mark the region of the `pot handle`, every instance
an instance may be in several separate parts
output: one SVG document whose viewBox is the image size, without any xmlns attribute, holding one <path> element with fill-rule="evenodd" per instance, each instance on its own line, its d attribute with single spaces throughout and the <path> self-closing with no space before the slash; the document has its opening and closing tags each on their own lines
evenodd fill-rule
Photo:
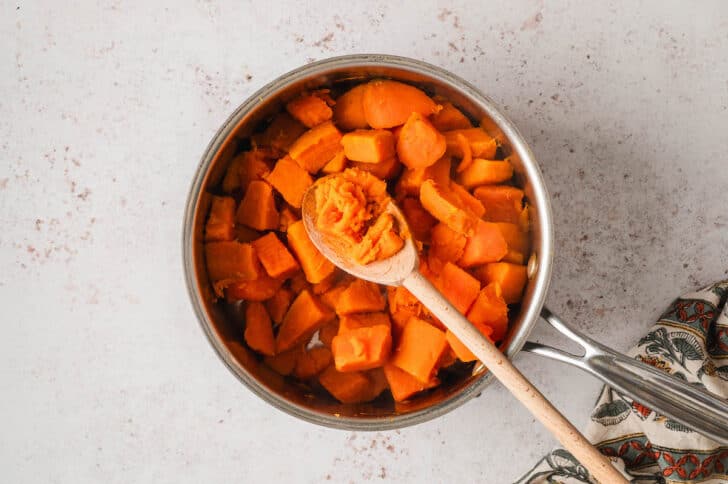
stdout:
<svg viewBox="0 0 728 484">
<path fill-rule="evenodd" d="M 583 347 L 585 353 L 580 356 L 538 343 L 528 342 L 524 345 L 523 350 L 576 366 L 596 377 L 620 393 L 648 406 L 657 412 L 668 416 L 701 434 L 724 445 L 728 444 L 728 402 L 707 391 L 692 385 L 644 363 L 615 351 L 595 341 L 567 325 L 564 321 L 544 307 L 541 312 L 541 317 L 562 334 Z"/>
</svg>

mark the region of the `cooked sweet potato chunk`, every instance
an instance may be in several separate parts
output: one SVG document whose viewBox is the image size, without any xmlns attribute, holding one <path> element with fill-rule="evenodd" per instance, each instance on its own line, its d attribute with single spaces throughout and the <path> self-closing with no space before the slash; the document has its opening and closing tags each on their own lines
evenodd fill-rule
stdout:
<svg viewBox="0 0 728 484">
<path fill-rule="evenodd" d="M 238 222 L 257 230 L 274 229 L 278 227 L 279 221 L 279 214 L 276 208 L 272 187 L 265 181 L 256 180 L 249 183 L 244 197 L 237 211 L 236 218 Z"/>
<path fill-rule="evenodd" d="M 214 196 L 211 203 L 210 214 L 205 227 L 205 242 L 225 241 L 229 241 L 236 237 L 234 228 L 235 220 L 235 200 L 231 197 L 216 197 Z"/>
<path fill-rule="evenodd" d="M 374 128 L 391 128 L 405 123 L 412 112 L 417 112 L 424 116 L 428 116 L 438 111 L 438 105 L 421 90 L 407 84 L 390 80 L 374 80 L 366 84 L 362 99 L 364 115 L 368 125 Z"/>
<path fill-rule="evenodd" d="M 276 352 L 282 352 L 288 350 L 295 346 L 304 342 L 309 338 L 321 327 L 334 318 L 334 314 L 313 295 L 308 290 L 304 290 L 298 296 L 291 305 L 282 322 L 278 333 L 276 337 Z"/>
</svg>

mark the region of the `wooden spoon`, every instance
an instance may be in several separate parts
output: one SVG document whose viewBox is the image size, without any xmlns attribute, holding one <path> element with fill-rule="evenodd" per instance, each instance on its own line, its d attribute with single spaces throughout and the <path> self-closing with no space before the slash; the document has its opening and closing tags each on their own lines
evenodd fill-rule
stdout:
<svg viewBox="0 0 728 484">
<path fill-rule="evenodd" d="M 316 213 L 315 191 L 321 182 L 334 174 L 319 179 L 305 193 L 302 205 L 302 217 L 305 228 L 312 242 L 322 254 L 338 267 L 356 277 L 377 283 L 392 286 L 403 286 L 422 302 L 489 370 L 560 442 L 570 452 L 602 483 L 627 483 L 626 479 L 612 466 L 608 458 L 603 455 L 557 410 L 511 362 L 507 357 L 441 295 L 439 291 L 418 271 L 419 265 L 418 254 L 411 237 L 406 237 L 404 247 L 392 257 L 365 265 L 358 264 L 349 257 L 335 239 L 321 233 L 316 226 Z M 407 223 L 398 207 L 391 200 L 386 209 L 397 220 L 401 233 L 408 233 Z"/>
</svg>

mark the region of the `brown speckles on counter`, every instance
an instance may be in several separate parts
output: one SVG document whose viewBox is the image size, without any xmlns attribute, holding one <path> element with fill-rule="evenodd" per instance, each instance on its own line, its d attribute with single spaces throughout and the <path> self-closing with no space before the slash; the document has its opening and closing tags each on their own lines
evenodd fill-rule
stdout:
<svg viewBox="0 0 728 484">
<path fill-rule="evenodd" d="M 189 306 L 180 259 L 180 225 L 189 184 L 209 139 L 239 103 L 272 79 L 311 60 L 356 52 L 393 53 L 436 64 L 464 78 L 502 106 L 531 146 L 552 195 L 555 258 L 547 305 L 569 323 L 603 343 L 626 350 L 676 295 L 724 276 L 728 267 L 728 173 L 725 169 L 728 140 L 719 129 L 726 123 L 728 56 L 728 5 L 645 6 L 641 11 L 605 2 L 488 2 L 423 2 L 415 9 L 402 2 L 350 2 L 345 9 L 318 8 L 312 2 L 284 2 L 277 8 L 252 8 L 245 2 L 116 2 L 82 7 L 78 2 L 26 2 L 6 24 L 8 74 L 0 82 L 9 95 L 0 99 L 0 294 L 8 320 L 0 352 L 13 397 L 2 406 L 11 439 L 5 480 L 103 481 L 112 471 L 122 482 L 154 479 L 144 461 L 155 455 L 158 473 L 193 480 L 203 475 L 214 481 L 249 480 L 281 482 L 513 482 L 554 444 L 549 435 L 498 384 L 487 388 L 479 398 L 443 417 L 399 432 L 349 433 L 324 429 L 287 417 L 253 395 L 231 377 L 209 348 Z M 517 364 L 575 423 L 585 422 L 600 384 L 590 375 L 523 353 Z M 538 324 L 530 338 L 561 347 L 564 343 L 546 324 Z M 240 444 L 254 438 L 263 452 L 243 452 Z M 302 456 L 283 461 L 277 454 Z M 40 294 L 43 303 L 27 302 Z"/>
</svg>

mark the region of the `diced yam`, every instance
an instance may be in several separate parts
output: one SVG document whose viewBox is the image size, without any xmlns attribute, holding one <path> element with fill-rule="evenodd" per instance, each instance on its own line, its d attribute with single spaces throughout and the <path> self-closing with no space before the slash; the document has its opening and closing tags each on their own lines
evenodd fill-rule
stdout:
<svg viewBox="0 0 728 484">
<path fill-rule="evenodd" d="M 282 322 L 276 338 L 276 352 L 282 352 L 292 348 L 297 345 L 305 342 L 321 327 L 334 318 L 334 314 L 307 290 L 303 290 L 297 297 L 291 305 Z"/>
<path fill-rule="evenodd" d="M 382 128 L 391 128 L 405 123 L 412 112 L 417 112 L 424 116 L 428 116 L 438 111 L 438 105 L 421 90 L 407 84 L 390 80 L 373 80 L 366 84 L 362 99 L 363 110 L 368 125 L 375 129 Z"/>
<path fill-rule="evenodd" d="M 251 302 L 247 304 L 245 314 L 245 325 L 244 338 L 249 347 L 254 350 L 265 355 L 270 356 L 275 355 L 275 343 L 271 320 L 264 306 L 258 302 Z"/>
<path fill-rule="evenodd" d="M 406 324 L 390 362 L 394 365 L 410 374 L 422 383 L 428 384 L 433 378 L 437 364 L 442 354 L 448 347 L 444 332 L 418 318 L 411 318 Z"/>
<path fill-rule="evenodd" d="M 378 325 L 391 326 L 391 321 L 386 312 L 373 312 L 371 313 L 361 313 L 342 316 L 339 321 L 338 332 L 337 334 L 341 335 L 346 333 L 351 330 Z"/>
<path fill-rule="evenodd" d="M 484 185 L 491 185 L 505 182 L 511 179 L 513 175 L 513 168 L 509 160 L 497 161 L 475 158 L 468 167 L 461 172 L 458 179 L 467 188 L 472 188 Z"/>
<path fill-rule="evenodd" d="M 460 129 L 467 129 L 472 127 L 472 124 L 468 118 L 450 102 L 443 102 L 441 110 L 432 116 L 432 123 L 438 130 L 442 132 Z"/>
<path fill-rule="evenodd" d="M 280 278 L 273 278 L 269 276 L 263 271 L 261 271 L 258 278 L 254 280 L 242 281 L 234 281 L 225 287 L 224 292 L 226 301 L 231 302 L 240 300 L 255 301 L 264 301 L 271 298 L 283 285 L 284 279 Z"/>
<path fill-rule="evenodd" d="M 484 284 L 489 284 L 495 282 L 499 285 L 505 302 L 509 304 L 517 303 L 521 301 L 523 291 L 528 279 L 526 266 L 503 262 L 489 263 L 478 269 L 477 273 Z"/>
<path fill-rule="evenodd" d="M 422 383 L 416 378 L 405 371 L 390 363 L 384 365 L 383 370 L 393 397 L 395 401 L 400 402 L 408 399 L 417 393 L 439 385 L 439 380 L 433 377 L 428 383 Z"/>
<path fill-rule="evenodd" d="M 507 305 L 502 296 L 498 283 L 490 283 L 481 290 L 476 300 L 467 314 L 467 319 L 482 331 L 484 326 L 490 326 L 493 330 L 491 337 L 493 341 L 499 341 L 505 336 L 508 326 L 508 310 Z"/>
<path fill-rule="evenodd" d="M 334 309 L 337 302 L 342 292 L 346 290 L 348 283 L 344 284 L 340 284 L 332 288 L 324 293 L 321 297 L 322 302 L 331 308 Z"/>
<path fill-rule="evenodd" d="M 397 155 L 401 163 L 411 169 L 421 169 L 432 165 L 444 155 L 447 147 L 445 137 L 432 125 L 428 119 L 419 113 L 413 111 L 399 133 L 397 143 Z"/>
<path fill-rule="evenodd" d="M 342 372 L 366 370 L 382 366 L 389 356 L 392 343 L 390 324 L 373 324 L 343 331 L 339 330 L 339 334 L 332 340 L 332 351 L 337 370 Z"/>
<path fill-rule="evenodd" d="M 348 131 L 356 129 L 363 129 L 369 127 L 365 115 L 363 105 L 363 96 L 366 88 L 366 84 L 361 84 L 347 91 L 338 98 L 333 109 L 333 118 L 338 127 L 344 130 Z"/>
<path fill-rule="evenodd" d="M 470 212 L 474 215 L 479 218 L 483 216 L 486 210 L 482 203 L 462 186 L 456 183 L 451 181 L 449 185 L 450 190 L 460 202 L 460 207 Z"/>
<path fill-rule="evenodd" d="M 290 350 L 276 354 L 276 355 L 264 358 L 264 363 L 282 376 L 290 375 L 294 370 L 299 357 L 304 350 L 300 345 Z"/>
<path fill-rule="evenodd" d="M 252 245 L 235 241 L 224 241 L 222 242 L 209 242 L 205 244 L 205 253 L 209 278 L 213 281 L 228 280 L 252 280 L 258 277 L 260 270 L 259 262 Z"/>
<path fill-rule="evenodd" d="M 451 229 L 445 223 L 439 223 L 432 229 L 431 236 L 431 245 L 429 250 L 428 259 L 432 270 L 437 273 L 441 271 L 444 264 L 448 262 L 457 262 L 462 256 L 468 239 L 462 234 Z"/>
<path fill-rule="evenodd" d="M 351 162 L 351 166 L 368 172 L 380 179 L 387 180 L 394 178 L 400 173 L 402 166 L 399 162 L 396 157 L 392 157 L 378 163 Z"/>
<path fill-rule="evenodd" d="M 272 231 L 253 242 L 252 244 L 262 265 L 270 276 L 276 278 L 288 278 L 300 269 L 299 265 L 285 246 Z"/>
<path fill-rule="evenodd" d="M 523 191 L 515 187 L 499 185 L 500 186 L 483 186 L 479 187 L 474 190 L 474 196 L 480 200 L 486 208 L 485 219 L 494 222 L 503 222 L 521 225 L 522 212 L 524 212 L 523 201 Z"/>
<path fill-rule="evenodd" d="M 450 303 L 461 313 L 465 314 L 475 300 L 480 290 L 480 285 L 479 281 L 464 270 L 449 261 L 443 268 L 438 279 L 436 281 L 435 285 Z"/>
<path fill-rule="evenodd" d="M 395 150 L 394 137 L 390 131 L 383 129 L 378 129 L 374 130 L 356 130 L 343 135 L 340 142 L 343 146 L 345 157 L 350 160 L 363 163 L 379 163 L 385 160 L 393 158 L 395 154 Z"/>
<path fill-rule="evenodd" d="M 339 327 L 339 320 L 335 320 L 329 323 L 328 323 L 322 327 L 319 331 L 319 339 L 324 346 L 330 348 L 332 343 L 333 338 L 337 335 Z"/>
<path fill-rule="evenodd" d="M 296 256 L 308 282 L 315 284 L 320 282 L 334 272 L 335 266 L 325 257 L 316 248 L 309 238 L 302 221 L 300 220 L 289 226 L 287 234 L 289 246 Z"/>
<path fill-rule="evenodd" d="M 281 195 L 290 205 L 300 209 L 304 193 L 314 183 L 308 172 L 302 168 L 288 156 L 287 156 L 278 160 L 273 170 L 266 178 L 266 179 Z"/>
<path fill-rule="evenodd" d="M 394 191 L 399 199 L 408 196 L 420 197 L 420 188 L 424 181 L 430 179 L 440 186 L 448 186 L 450 182 L 451 158 L 446 156 L 437 161 L 436 163 L 423 169 L 405 169 L 400 176 Z"/>
<path fill-rule="evenodd" d="M 530 241 L 528 232 L 522 231 L 518 224 L 503 222 L 495 223 L 495 224 L 503 236 L 509 248 L 510 249 L 521 254 L 528 254 L 530 251 Z"/>
<path fill-rule="evenodd" d="M 371 392 L 369 388 L 372 383 L 364 372 L 339 372 L 332 364 L 319 375 L 319 383 L 335 398 L 343 403 L 350 404 L 363 402 L 371 399 Z"/>
<path fill-rule="evenodd" d="M 308 128 L 311 128 L 331 119 L 333 114 L 332 110 L 324 99 L 314 93 L 299 96 L 286 104 L 286 110 L 296 119 Z"/>
<path fill-rule="evenodd" d="M 236 217 L 238 222 L 258 230 L 274 229 L 278 228 L 279 220 L 279 215 L 275 205 L 275 201 L 272 187 L 264 181 L 256 180 L 249 183 L 237 212 Z"/>
<path fill-rule="evenodd" d="M 508 251 L 508 246 L 502 234 L 497 225 L 491 222 L 486 222 L 482 220 L 478 220 L 474 234 L 467 238 L 462 257 L 459 259 L 458 264 L 463 267 L 470 267 L 486 263 L 499 261 L 505 256 Z"/>
<path fill-rule="evenodd" d="M 437 221 L 431 214 L 424 209 L 418 199 L 408 197 L 401 201 L 401 209 L 411 232 L 415 239 L 424 242 L 428 242 L 431 238 L 431 232 Z"/>
<path fill-rule="evenodd" d="M 279 225 L 278 230 L 282 232 L 287 232 L 289 226 L 301 219 L 300 218 L 297 212 L 290 205 L 286 204 L 281 210 L 279 216 Z"/>
<path fill-rule="evenodd" d="M 230 241 L 234 239 L 235 235 L 234 225 L 235 219 L 235 200 L 231 197 L 221 197 L 213 196 L 212 199 L 209 217 L 206 224 L 205 231 L 205 242 L 224 241 Z"/>
<path fill-rule="evenodd" d="M 420 190 L 420 201 L 423 207 L 437 219 L 444 223 L 454 230 L 467 236 L 473 235 L 478 219 L 472 212 L 461 207 L 462 202 L 451 192 L 444 187 L 436 183 L 432 180 L 425 180 L 422 184 Z"/>
<path fill-rule="evenodd" d="M 448 131 L 443 133 L 446 139 L 447 145 L 447 153 L 461 159 L 464 155 L 461 145 L 458 139 L 458 134 L 463 136 L 469 141 L 472 157 L 477 158 L 491 159 L 495 158 L 497 147 L 497 140 L 489 135 L 486 131 L 481 128 L 470 128 L 466 129 L 460 129 Z"/>
<path fill-rule="evenodd" d="M 305 350 L 300 353 L 297 359 L 293 374 L 297 378 L 305 380 L 315 377 L 330 365 L 332 361 L 332 353 L 327 347 L 317 347 L 309 350 Z"/>
<path fill-rule="evenodd" d="M 306 131 L 306 127 L 292 117 L 287 112 L 283 112 L 276 115 L 268 127 L 261 133 L 253 135 L 252 139 L 255 146 L 265 146 L 274 148 L 280 152 L 284 153 L 288 151 L 293 142 L 301 136 Z"/>
<path fill-rule="evenodd" d="M 340 144 L 342 136 L 338 129 L 334 126 L 332 122 L 328 121 L 310 129 L 298 138 L 289 149 L 289 156 L 299 165 L 309 173 L 316 173 L 334 157 L 340 149 Z"/>
<path fill-rule="evenodd" d="M 369 312 L 382 311 L 385 307 L 386 301 L 381 293 L 378 285 L 374 283 L 357 279 L 341 292 L 335 304 L 336 313 L 340 316 L 361 312 Z"/>
<path fill-rule="evenodd" d="M 266 308 L 272 320 L 277 324 L 281 323 L 293 299 L 294 294 L 292 290 L 284 288 L 280 288 L 272 297 L 265 301 Z"/>
<path fill-rule="evenodd" d="M 348 161 L 344 153 L 343 149 L 340 149 L 328 163 L 321 168 L 321 173 L 325 175 L 342 172 L 347 166 Z"/>
</svg>

